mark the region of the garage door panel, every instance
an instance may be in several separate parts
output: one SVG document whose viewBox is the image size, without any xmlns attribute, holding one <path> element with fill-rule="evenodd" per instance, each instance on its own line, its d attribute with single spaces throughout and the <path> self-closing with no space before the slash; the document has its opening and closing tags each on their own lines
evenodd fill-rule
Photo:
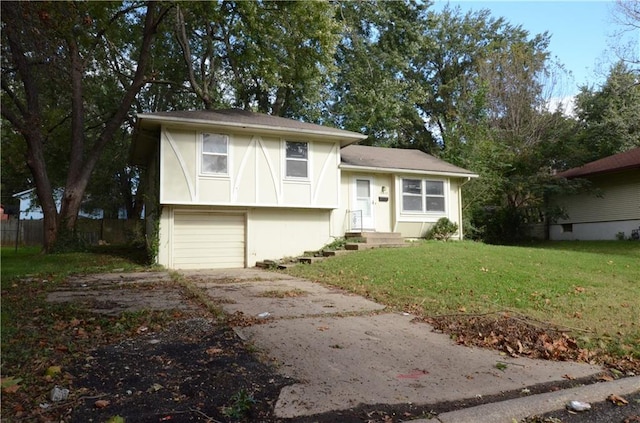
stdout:
<svg viewBox="0 0 640 423">
<path fill-rule="evenodd" d="M 174 226 L 172 243 L 173 255 L 173 267 L 181 269 L 245 267 L 245 215 L 187 212 L 174 213 Z"/>
<path fill-rule="evenodd" d="M 236 243 L 245 244 L 237 239 L 244 236 L 243 232 L 238 234 L 225 234 L 219 235 L 215 234 L 205 235 L 199 234 L 195 235 L 187 234 L 180 234 L 180 239 L 173 244 L 178 245 L 182 244 L 187 245 L 196 243 L 197 244 L 208 243 L 214 238 L 219 243 L 229 243 L 231 244 Z"/>
</svg>

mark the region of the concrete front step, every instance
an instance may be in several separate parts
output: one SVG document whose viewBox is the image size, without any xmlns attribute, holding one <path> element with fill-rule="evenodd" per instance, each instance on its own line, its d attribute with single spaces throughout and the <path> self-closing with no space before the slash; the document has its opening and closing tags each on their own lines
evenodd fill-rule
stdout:
<svg viewBox="0 0 640 423">
<path fill-rule="evenodd" d="M 345 245 L 345 249 L 351 251 L 363 250 L 377 248 L 398 248 L 407 247 L 412 244 L 406 243 L 386 243 L 382 244 L 376 243 L 348 243 Z"/>
<path fill-rule="evenodd" d="M 346 250 L 333 250 L 331 251 L 323 251 L 322 253 L 324 257 L 330 257 L 342 255 L 350 253 L 352 251 Z"/>
<path fill-rule="evenodd" d="M 366 238 L 359 240 L 354 240 L 353 242 L 349 239 L 347 239 L 347 243 L 361 243 L 377 245 L 388 244 L 397 244 L 404 243 L 404 239 L 400 237 L 401 238 L 391 237 L 387 237 L 383 238 L 381 237 L 379 238 Z"/>
<path fill-rule="evenodd" d="M 312 263 L 325 259 L 325 257 L 318 257 L 314 256 L 312 257 L 300 257 L 297 259 L 299 263 L 311 264 Z"/>
<path fill-rule="evenodd" d="M 369 232 L 363 231 L 365 232 L 349 232 L 345 233 L 345 239 L 356 238 L 361 238 L 367 240 L 372 239 L 370 240 L 379 239 L 392 239 L 401 240 L 403 236 L 399 233 L 395 232 Z"/>
</svg>

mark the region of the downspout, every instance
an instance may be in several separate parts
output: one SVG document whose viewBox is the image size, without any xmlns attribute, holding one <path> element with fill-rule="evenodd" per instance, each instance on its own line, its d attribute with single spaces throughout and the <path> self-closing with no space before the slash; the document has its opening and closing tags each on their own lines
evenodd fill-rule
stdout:
<svg viewBox="0 0 640 423">
<path fill-rule="evenodd" d="M 459 235 L 460 241 L 464 240 L 463 222 L 462 205 L 462 187 L 466 184 L 471 180 L 471 177 L 467 177 L 465 182 L 464 180 L 459 186 L 458 191 L 459 202 L 458 200 L 459 210 L 459 220 L 460 218 L 459 227 Z"/>
</svg>

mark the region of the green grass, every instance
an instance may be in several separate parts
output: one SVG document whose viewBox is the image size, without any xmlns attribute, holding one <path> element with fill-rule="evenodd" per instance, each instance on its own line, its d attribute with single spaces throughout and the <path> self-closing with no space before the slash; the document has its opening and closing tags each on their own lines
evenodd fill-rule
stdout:
<svg viewBox="0 0 640 423">
<path fill-rule="evenodd" d="M 124 270 L 133 270 L 145 265 L 145 252 L 128 248 L 104 246 L 106 247 L 97 247 L 87 252 L 79 253 L 53 254 L 41 254 L 41 247 L 26 247 L 20 248 L 16 251 L 13 247 L 1 247 L 1 265 L 2 287 L 12 279 L 29 275 L 43 277 L 62 278 L 70 274 L 79 273 L 97 273 L 120 268 Z"/>
<path fill-rule="evenodd" d="M 334 258 L 310 265 L 294 267 L 287 272 L 333 285 L 368 297 L 397 309 L 429 316 L 463 313 L 485 313 L 501 311 L 511 311 L 564 328 L 570 328 L 584 340 L 626 345 L 640 359 L 640 243 L 627 241 L 599 242 L 560 242 L 533 244 L 525 246 L 499 246 L 470 242 L 443 242 L 427 241 L 411 248 L 370 250 Z"/>
</svg>

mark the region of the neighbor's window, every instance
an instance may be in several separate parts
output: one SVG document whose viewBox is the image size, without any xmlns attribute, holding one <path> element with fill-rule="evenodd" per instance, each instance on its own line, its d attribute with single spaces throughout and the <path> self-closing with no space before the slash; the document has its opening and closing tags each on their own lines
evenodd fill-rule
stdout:
<svg viewBox="0 0 640 423">
<path fill-rule="evenodd" d="M 286 177 L 303 178 L 308 178 L 308 142 L 300 142 L 286 141 Z"/>
<path fill-rule="evenodd" d="M 571 223 L 567 224 L 563 224 L 561 225 L 563 234 L 564 233 L 569 232 L 573 232 L 573 224 Z"/>
<path fill-rule="evenodd" d="M 445 212 L 445 207 L 444 182 L 440 181 L 413 179 L 402 179 L 402 210 L 406 212 Z"/>
<path fill-rule="evenodd" d="M 204 133 L 202 136 L 202 173 L 213 174 L 228 174 L 228 137 L 225 135 Z"/>
</svg>

